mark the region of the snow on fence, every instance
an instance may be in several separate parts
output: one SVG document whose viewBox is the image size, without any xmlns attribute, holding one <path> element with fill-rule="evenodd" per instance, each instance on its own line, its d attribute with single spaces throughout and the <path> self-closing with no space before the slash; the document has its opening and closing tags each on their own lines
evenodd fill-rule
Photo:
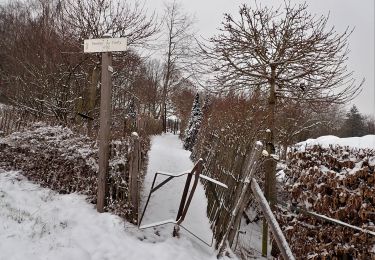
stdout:
<svg viewBox="0 0 375 260">
<path fill-rule="evenodd" d="M 134 224 L 138 224 L 139 204 L 140 200 L 139 185 L 146 160 L 145 156 L 146 154 L 144 141 L 134 132 L 132 136 L 121 141 L 112 141 L 110 148 L 110 160 L 109 164 L 110 168 L 110 173 L 108 179 L 108 191 L 106 208 L 110 211 L 125 218 Z"/>
<path fill-rule="evenodd" d="M 275 238 L 278 247 L 284 259 L 293 260 L 295 259 L 290 248 L 272 211 L 266 199 L 257 182 L 253 177 L 257 170 L 257 166 L 261 160 L 261 155 L 263 150 L 263 146 L 261 142 L 257 142 L 250 154 L 246 157 L 245 164 L 242 173 L 241 188 L 237 188 L 235 195 L 232 199 L 234 203 L 231 212 L 228 223 L 220 242 L 218 246 L 219 255 L 223 254 L 227 246 L 227 242 L 231 246 L 239 228 L 242 216 L 248 204 L 248 191 L 250 187 L 256 200 L 259 204 L 265 218 L 268 223 Z M 265 153 L 264 155 L 269 155 Z"/>
<path fill-rule="evenodd" d="M 87 195 L 89 200 L 94 203 L 96 199 L 97 180 L 97 152 L 96 141 L 84 136 L 72 132 L 69 128 L 58 126 L 48 126 L 42 123 L 37 123 L 19 132 L 11 134 L 2 140 L 0 152 L 0 167 L 21 170 L 28 179 L 62 193 L 78 192 Z M 114 213 L 136 224 L 138 216 L 138 203 L 139 199 L 138 186 L 145 163 L 145 158 L 148 142 L 146 138 L 128 137 L 117 140 L 112 140 L 110 147 L 110 156 L 106 210 Z"/>
<path fill-rule="evenodd" d="M 225 249 L 227 240 L 232 244 L 238 228 L 244 211 L 247 204 L 246 197 L 247 192 L 248 194 L 248 188 L 251 180 L 255 173 L 257 164 L 261 154 L 263 145 L 259 142 L 258 142 L 252 151 L 247 159 L 240 182 L 242 187 L 238 187 L 233 198 L 233 204 L 234 206 L 231 212 L 229 220 L 227 224 L 227 228 L 224 230 L 224 234 L 222 238 L 218 247 L 219 251 L 219 254 L 222 254 Z"/>
<path fill-rule="evenodd" d="M 272 212 L 265 207 L 264 203 L 264 199 L 260 199 L 263 195 L 259 189 L 254 189 L 255 184 L 251 184 L 252 191 L 250 188 L 250 180 L 257 176 L 260 179 L 262 160 L 261 155 L 262 147 L 258 142 L 250 151 L 246 152 L 234 149 L 228 149 L 224 150 L 220 141 L 213 136 L 207 143 L 207 149 L 204 154 L 206 159 L 203 174 L 210 176 L 228 185 L 227 191 L 219 186 L 215 186 L 208 182 L 204 182 L 208 203 L 207 213 L 212 225 L 213 234 L 216 240 L 220 256 L 225 252 L 226 247 L 235 247 L 235 240 L 238 235 L 241 219 L 249 205 L 255 205 L 263 211 L 263 215 L 267 215 L 266 219 L 269 223 L 273 235 L 277 237 L 278 245 L 280 251 L 286 259 L 294 259 L 290 249 Z M 249 243 L 245 251 L 250 251 L 252 246 Z M 217 154 L 217 150 L 222 151 Z"/>
<path fill-rule="evenodd" d="M 20 111 L 19 109 L 12 107 L 8 106 L 6 107 L 4 106 L 0 108 L 0 136 L 2 135 L 6 135 L 16 131 L 20 131 L 26 127 L 28 122 L 32 121 L 33 122 L 35 121 L 35 117 L 34 117 L 26 111 Z"/>
<path fill-rule="evenodd" d="M 244 166 L 246 159 L 246 153 L 236 150 L 231 147 L 224 148 L 222 143 L 219 139 L 212 135 L 209 140 L 205 141 L 204 150 L 201 155 L 206 160 L 202 174 L 206 175 L 225 183 L 229 189 L 225 189 L 220 186 L 215 186 L 210 182 L 202 181 L 205 187 L 206 195 L 208 199 L 207 215 L 212 224 L 211 226 L 215 240 L 219 243 L 223 240 L 224 233 L 228 229 L 228 225 L 233 211 L 233 198 L 238 197 L 243 185 L 241 181 Z M 227 238 L 229 246 L 232 246 L 234 241 L 233 231 Z M 237 214 L 242 216 L 242 212 Z"/>
</svg>

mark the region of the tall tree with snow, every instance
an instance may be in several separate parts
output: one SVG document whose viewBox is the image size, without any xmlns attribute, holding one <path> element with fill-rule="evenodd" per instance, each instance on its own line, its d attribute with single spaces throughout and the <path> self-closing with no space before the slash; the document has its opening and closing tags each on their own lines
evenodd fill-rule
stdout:
<svg viewBox="0 0 375 260">
<path fill-rule="evenodd" d="M 197 93 L 195 97 L 191 113 L 191 116 L 186 129 L 185 131 L 184 144 L 184 149 L 189 150 L 191 151 L 196 141 L 199 130 L 201 125 L 202 117 L 202 113 L 200 105 L 199 94 Z"/>
</svg>

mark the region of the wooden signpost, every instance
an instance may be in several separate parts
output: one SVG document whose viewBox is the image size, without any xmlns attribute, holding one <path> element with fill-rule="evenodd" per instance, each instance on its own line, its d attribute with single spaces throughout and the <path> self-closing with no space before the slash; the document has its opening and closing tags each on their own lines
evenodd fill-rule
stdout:
<svg viewBox="0 0 375 260">
<path fill-rule="evenodd" d="M 84 53 L 94 53 L 98 52 L 102 53 L 101 83 L 100 119 L 99 138 L 99 168 L 98 179 L 97 202 L 97 212 L 104 212 L 106 188 L 108 173 L 109 150 L 111 118 L 111 103 L 112 83 L 111 74 L 113 73 L 112 60 L 112 52 L 126 51 L 127 47 L 127 43 L 126 38 L 104 38 L 100 39 L 92 39 L 84 40 Z"/>
</svg>

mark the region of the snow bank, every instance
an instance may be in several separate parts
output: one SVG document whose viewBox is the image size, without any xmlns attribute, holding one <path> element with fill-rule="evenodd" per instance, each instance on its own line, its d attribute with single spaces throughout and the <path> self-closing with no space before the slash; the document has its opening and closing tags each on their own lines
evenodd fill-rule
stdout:
<svg viewBox="0 0 375 260">
<path fill-rule="evenodd" d="M 170 237 L 161 242 L 153 243 L 141 241 L 145 236 L 133 226 L 122 221 L 119 217 L 106 213 L 98 214 L 92 204 L 87 203 L 84 196 L 75 194 L 61 195 L 30 182 L 16 172 L 5 172 L 0 170 L 0 259 L 15 260 L 27 259 L 32 260 L 66 260 L 95 260 L 114 259 L 119 260 L 123 259 L 130 260 L 181 260 L 185 259 L 210 260 L 217 259 L 213 253 L 202 252 L 194 243 L 183 237 L 176 239 Z"/>
<path fill-rule="evenodd" d="M 327 135 L 329 136 L 322 136 L 316 139 L 309 139 L 305 141 L 296 144 L 296 147 L 299 147 L 300 150 L 304 150 L 306 147 L 310 147 L 316 145 L 320 145 L 325 148 L 327 148 L 331 145 L 348 146 L 354 148 L 365 149 L 363 148 L 375 149 L 375 135 L 368 135 L 361 137 L 355 137 L 341 138 L 331 135 Z"/>
</svg>

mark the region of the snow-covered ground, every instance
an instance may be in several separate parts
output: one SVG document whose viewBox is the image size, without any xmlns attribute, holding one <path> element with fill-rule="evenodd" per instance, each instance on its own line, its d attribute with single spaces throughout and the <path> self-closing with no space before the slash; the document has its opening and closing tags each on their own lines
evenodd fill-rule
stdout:
<svg viewBox="0 0 375 260">
<path fill-rule="evenodd" d="M 182 144 L 177 135 L 167 134 L 152 137 L 151 142 L 151 149 L 149 153 L 149 162 L 143 190 L 142 211 L 148 195 L 156 172 L 166 172 L 174 174 L 178 174 L 184 172 L 189 172 L 194 166 L 189 157 L 191 152 L 182 149 Z M 169 219 L 175 219 L 176 217 L 187 175 L 181 177 L 172 179 L 172 180 L 154 193 L 151 198 L 143 219 L 142 225 L 158 222 Z M 203 187 L 199 182 L 185 220 L 182 225 L 198 236 L 206 242 L 211 244 L 212 236 L 209 221 L 206 215 L 207 202 Z M 164 226 L 159 226 L 153 230 L 163 237 L 167 237 L 171 235 L 173 228 L 173 224 L 169 224 Z M 187 233 L 181 230 L 183 235 L 189 237 L 199 247 L 208 252 L 212 250 L 204 244 Z M 155 186 L 167 178 L 163 176 L 157 177 Z"/>
<path fill-rule="evenodd" d="M 149 153 L 149 164 L 145 181 L 142 206 L 144 206 L 156 171 L 168 172 L 176 174 L 183 172 L 190 171 L 194 165 L 189 158 L 190 152 L 182 149 L 182 143 L 176 135 L 168 134 L 160 136 L 154 136 L 151 141 L 151 149 Z M 151 199 L 143 220 L 142 225 L 158 222 L 168 219 L 175 219 L 186 179 L 185 176 L 173 180 L 155 192 Z M 207 201 L 203 187 L 199 182 L 187 215 L 183 225 L 206 242 L 211 243 L 212 237 L 212 233 L 206 213 Z M 248 249 L 247 256 L 252 255 L 253 257 L 248 259 L 266 259 L 261 256 L 261 229 L 258 222 L 247 225 L 243 224 L 241 227 L 240 239 L 236 240 L 238 247 L 243 247 Z M 211 248 L 181 229 L 181 237 L 190 239 L 197 250 L 206 255 L 213 255 L 213 248 Z M 168 225 L 155 227 L 152 231 L 158 234 L 162 237 L 169 237 L 173 229 L 173 223 Z M 158 177 L 156 181 L 156 185 L 164 180 L 166 177 Z M 248 212 L 252 218 L 254 212 Z M 233 254 L 230 259 L 237 259 Z"/>
<path fill-rule="evenodd" d="M 303 149 L 307 146 L 320 145 L 324 147 L 329 147 L 329 145 L 350 146 L 348 147 L 355 148 L 364 148 L 375 149 L 375 135 L 368 135 L 361 137 L 355 137 L 341 138 L 331 135 L 327 135 L 329 136 L 322 136 L 316 139 L 309 139 L 299 143 L 295 145 L 300 148 Z"/>
<path fill-rule="evenodd" d="M 214 250 L 185 232 L 181 232 L 180 239 L 171 237 L 172 226 L 167 226 L 141 231 L 136 227 L 109 213 L 98 214 L 93 205 L 86 202 L 85 196 L 74 194 L 62 195 L 41 187 L 25 179 L 20 173 L 12 171 L 5 171 L 0 169 L 0 260 L 57 260 L 61 259 L 78 260 L 103 260 L 107 259 L 146 260 L 152 259 L 169 260 L 181 259 L 212 260 L 217 259 Z M 150 155 L 150 163 L 143 198 L 148 192 L 148 186 L 152 173 L 158 170 L 179 172 L 191 169 L 193 165 L 189 158 L 189 152 L 182 150 L 180 142 L 176 136 L 168 135 L 153 137 Z M 175 217 L 177 209 L 174 204 L 180 199 L 181 192 L 180 187 L 184 180 L 178 180 L 156 193 L 151 202 L 144 223 L 164 218 L 164 214 Z M 209 224 L 205 214 L 206 201 L 202 187 L 198 186 L 191 210 L 186 219 L 186 227 L 206 240 L 210 235 Z"/>
</svg>

